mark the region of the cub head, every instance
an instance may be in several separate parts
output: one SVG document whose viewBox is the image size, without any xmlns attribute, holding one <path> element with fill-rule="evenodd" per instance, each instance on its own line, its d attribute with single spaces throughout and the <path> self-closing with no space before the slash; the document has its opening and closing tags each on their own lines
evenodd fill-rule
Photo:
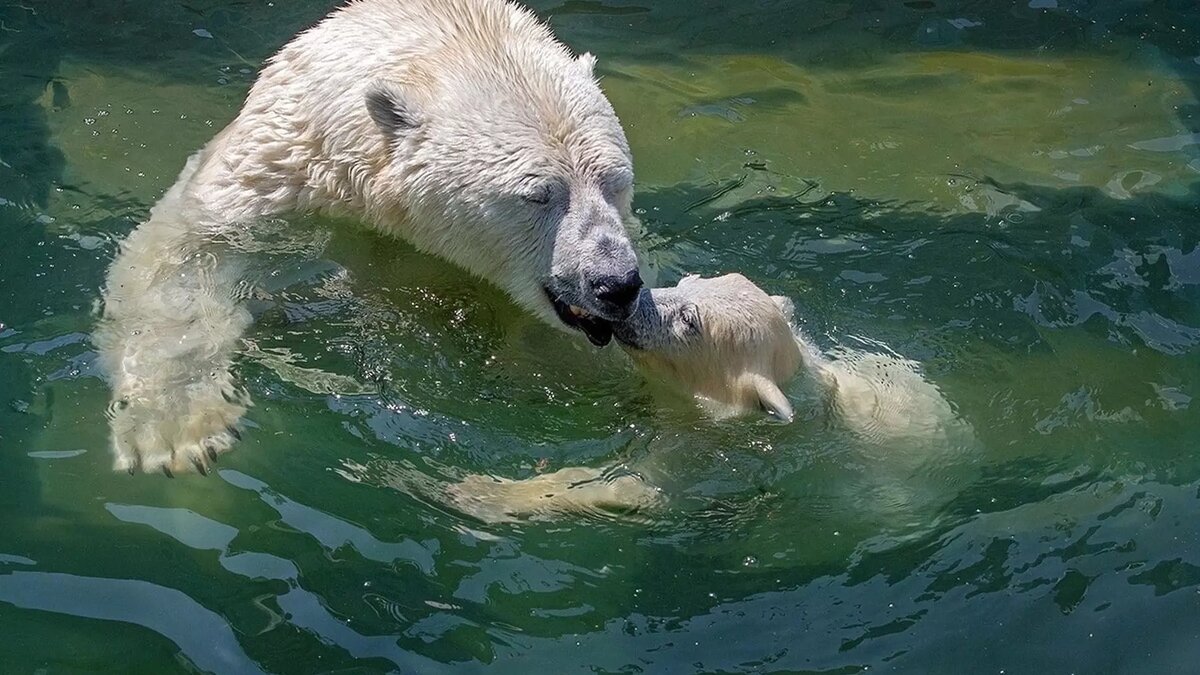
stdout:
<svg viewBox="0 0 1200 675">
<path fill-rule="evenodd" d="M 794 376 L 803 363 L 802 351 L 790 325 L 793 309 L 790 301 L 780 296 L 770 296 L 739 273 L 714 278 L 686 277 L 675 287 L 642 290 L 637 308 L 628 320 L 613 325 L 615 337 L 641 369 L 653 376 L 661 376 L 693 395 L 734 412 L 762 409 L 782 421 L 792 421 L 793 408 L 779 386 Z"/>
<path fill-rule="evenodd" d="M 380 159 L 368 193 L 374 199 L 367 209 L 384 228 L 389 220 L 408 224 L 402 235 L 424 250 L 443 256 L 503 288 L 512 298 L 550 323 L 581 331 L 598 347 L 610 342 L 613 323 L 630 315 L 642 285 L 638 262 L 625 225 L 631 221 L 633 175 L 631 155 L 621 125 L 592 74 L 593 56 L 573 57 L 526 13 L 521 10 L 495 20 L 513 23 L 500 30 L 450 32 L 442 49 L 384 80 L 364 84 L 364 108 L 387 155 Z"/>
</svg>

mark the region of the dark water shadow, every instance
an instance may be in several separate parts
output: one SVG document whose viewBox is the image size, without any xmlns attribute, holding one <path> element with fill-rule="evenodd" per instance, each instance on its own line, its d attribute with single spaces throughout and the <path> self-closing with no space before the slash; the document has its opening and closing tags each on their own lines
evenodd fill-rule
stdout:
<svg viewBox="0 0 1200 675">
<path fill-rule="evenodd" d="M 892 3 L 773 0 L 750 3 L 729 3 L 718 0 L 671 0 L 652 2 L 625 0 L 579 3 L 556 0 L 533 0 L 529 4 L 554 24 L 564 36 L 578 34 L 581 41 L 605 42 L 620 34 L 624 48 L 611 55 L 642 61 L 676 61 L 683 55 L 770 54 L 806 67 L 828 69 L 861 68 L 876 64 L 889 55 L 909 51 L 949 50 L 1038 54 L 1083 52 L 1112 53 L 1116 37 L 1142 40 L 1181 60 L 1195 57 L 1195 30 L 1200 27 L 1200 14 L 1192 3 L 1182 0 L 1166 2 L 1063 0 L 1047 3 L 998 4 L 981 0 L 922 0 Z"/>
<path fill-rule="evenodd" d="M 21 385 L 30 381 L 27 372 L 10 360 L 0 365 L 0 375 L 11 389 L 0 397 L 0 449 L 3 453 L 3 458 L 0 462 L 0 530 L 9 531 L 12 523 L 4 524 L 7 519 L 27 517 L 31 513 L 41 511 L 41 482 L 37 472 L 36 460 L 27 455 L 38 432 L 50 422 L 41 406 L 31 409 L 35 403 L 19 393 L 24 389 Z M 16 551 L 0 551 L 11 554 Z"/>
<path fill-rule="evenodd" d="M 0 3 L 0 130 L 0 196 L 15 204 L 44 206 L 54 187 L 62 184 L 64 157 L 51 141 L 46 112 L 66 110 L 72 106 L 72 83 L 59 75 L 60 64 L 65 61 L 129 69 L 151 74 L 150 82 L 215 83 L 217 66 L 228 64 L 250 71 L 240 84 L 247 88 L 260 63 L 296 31 L 316 21 L 330 9 L 329 2 L 248 3 L 223 0 L 182 3 L 112 3 L 89 0 L 40 0 Z"/>
</svg>

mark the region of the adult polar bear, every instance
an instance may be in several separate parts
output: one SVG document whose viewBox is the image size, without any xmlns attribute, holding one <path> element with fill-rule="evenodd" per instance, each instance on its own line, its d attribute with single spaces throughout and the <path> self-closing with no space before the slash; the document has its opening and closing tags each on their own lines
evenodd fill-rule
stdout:
<svg viewBox="0 0 1200 675">
<path fill-rule="evenodd" d="M 238 117 L 189 160 L 177 181 L 124 243 L 109 271 L 97 344 L 114 392 L 110 426 L 117 470 L 202 471 L 237 439 L 236 422 L 246 409 L 230 374 L 231 357 L 250 317 L 235 299 L 236 272 L 213 246 L 265 217 L 309 210 L 349 213 L 494 283 L 542 319 L 581 330 L 598 346 L 611 339 L 611 322 L 629 315 L 642 283 L 625 224 L 631 222 L 632 164 L 627 142 L 616 115 L 594 80 L 592 55 L 573 57 L 531 13 L 504 0 L 358 0 L 336 11 L 283 47 L 260 73 Z"/>
</svg>

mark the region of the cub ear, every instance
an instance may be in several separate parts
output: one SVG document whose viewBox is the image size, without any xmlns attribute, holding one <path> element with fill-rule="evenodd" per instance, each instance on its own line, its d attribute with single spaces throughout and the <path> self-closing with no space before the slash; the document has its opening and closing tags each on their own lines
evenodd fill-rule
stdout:
<svg viewBox="0 0 1200 675">
<path fill-rule="evenodd" d="M 794 321 L 795 306 L 793 302 L 788 298 L 784 296 L 770 296 L 785 317 L 790 323 Z"/>
<path fill-rule="evenodd" d="M 760 375 L 754 375 L 753 384 L 762 410 L 783 423 L 790 423 L 794 417 L 794 409 L 783 392 L 775 383 Z"/>
<path fill-rule="evenodd" d="M 405 99 L 404 94 L 396 86 L 383 83 L 375 83 L 368 88 L 365 102 L 368 113 L 373 121 L 386 136 L 392 137 L 400 133 L 414 129 L 420 125 L 419 117 L 413 105 Z"/>
<path fill-rule="evenodd" d="M 576 62 L 585 75 L 589 77 L 594 77 L 594 68 L 597 61 L 596 57 L 589 52 L 585 52 L 577 57 Z"/>
</svg>

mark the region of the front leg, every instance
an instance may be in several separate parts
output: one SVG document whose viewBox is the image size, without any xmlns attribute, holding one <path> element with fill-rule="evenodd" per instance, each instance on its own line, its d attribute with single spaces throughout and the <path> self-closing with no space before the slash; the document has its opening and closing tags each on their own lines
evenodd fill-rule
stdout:
<svg viewBox="0 0 1200 675">
<path fill-rule="evenodd" d="M 238 274 L 231 258 L 216 246 L 224 231 L 168 195 L 155 208 L 150 218 L 130 234 L 110 267 L 104 294 L 104 314 L 95 335 L 102 366 L 111 382 L 110 428 L 115 470 L 178 473 L 195 470 L 206 473 L 219 454 L 229 450 L 240 435 L 235 426 L 250 402 L 236 387 L 230 371 L 233 353 L 251 318 L 235 297 Z"/>
</svg>

